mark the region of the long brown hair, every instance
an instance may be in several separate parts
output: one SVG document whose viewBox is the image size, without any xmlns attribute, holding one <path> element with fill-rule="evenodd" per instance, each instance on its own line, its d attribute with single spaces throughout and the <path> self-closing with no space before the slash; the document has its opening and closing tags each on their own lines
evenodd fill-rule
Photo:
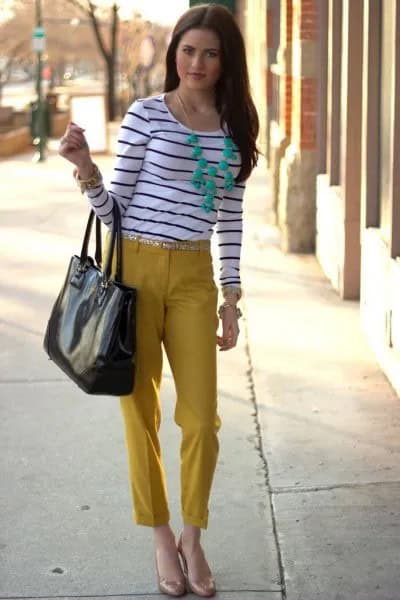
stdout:
<svg viewBox="0 0 400 600">
<path fill-rule="evenodd" d="M 183 14 L 175 25 L 166 55 L 166 74 L 164 86 L 164 92 L 168 92 L 177 88 L 180 82 L 176 67 L 176 50 L 183 35 L 191 29 L 211 29 L 220 39 L 222 74 L 216 85 L 216 106 L 221 118 L 221 126 L 226 123 L 230 135 L 239 149 L 241 155 L 242 165 L 236 181 L 240 182 L 247 179 L 257 162 L 259 152 L 256 143 L 259 127 L 258 115 L 250 93 L 249 81 L 244 42 L 239 28 L 232 14 L 226 7 L 216 4 L 200 4 L 191 8 Z"/>
</svg>

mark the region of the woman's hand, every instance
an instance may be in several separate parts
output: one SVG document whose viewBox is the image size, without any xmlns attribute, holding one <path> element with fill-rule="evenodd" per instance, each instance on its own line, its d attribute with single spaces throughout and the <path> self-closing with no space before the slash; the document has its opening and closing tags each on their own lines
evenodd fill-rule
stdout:
<svg viewBox="0 0 400 600">
<path fill-rule="evenodd" d="M 217 344 L 220 348 L 220 351 L 225 351 L 231 349 L 236 346 L 239 333 L 240 332 L 238 324 L 238 317 L 236 313 L 236 305 L 232 305 L 224 308 L 222 312 L 222 336 L 217 336 Z"/>
<path fill-rule="evenodd" d="M 59 154 L 77 166 L 81 176 L 85 179 L 85 173 L 80 171 L 86 171 L 91 172 L 92 168 L 92 164 L 89 147 L 83 132 L 86 131 L 71 121 L 68 125 L 64 135 L 60 141 Z"/>
</svg>

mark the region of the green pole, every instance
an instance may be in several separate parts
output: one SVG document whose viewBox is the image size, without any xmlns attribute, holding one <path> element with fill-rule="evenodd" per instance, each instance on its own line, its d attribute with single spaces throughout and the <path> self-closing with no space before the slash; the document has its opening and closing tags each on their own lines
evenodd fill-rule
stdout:
<svg viewBox="0 0 400 600">
<path fill-rule="evenodd" d="M 37 108 L 38 130 L 39 135 L 38 152 L 38 159 L 40 163 L 45 160 L 45 142 L 44 119 L 44 111 L 42 93 L 42 51 L 37 51 L 37 84 L 36 88 L 37 94 Z M 42 27 L 42 21 L 41 0 L 36 0 L 36 27 Z"/>
</svg>

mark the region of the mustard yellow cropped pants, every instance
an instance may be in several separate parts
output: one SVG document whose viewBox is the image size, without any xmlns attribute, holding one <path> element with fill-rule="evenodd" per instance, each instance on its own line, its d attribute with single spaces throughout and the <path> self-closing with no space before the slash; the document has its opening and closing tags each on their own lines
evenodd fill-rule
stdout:
<svg viewBox="0 0 400 600">
<path fill-rule="evenodd" d="M 217 290 L 214 282 L 211 256 L 207 242 L 200 243 L 197 250 L 168 249 L 147 245 L 137 240 L 123 239 L 123 280 L 126 285 L 138 288 L 136 329 L 137 345 L 135 386 L 132 394 L 120 398 L 124 422 L 135 523 L 152 527 L 168 523 L 170 516 L 168 505 L 166 484 L 158 435 L 161 417 L 159 392 L 162 374 L 162 344 L 165 349 L 172 370 L 176 391 L 175 421 L 181 430 L 180 472 L 182 517 L 185 523 L 206 529 L 208 520 L 208 503 L 219 448 L 217 436 L 220 424 L 217 408 L 216 368 Z"/>
</svg>

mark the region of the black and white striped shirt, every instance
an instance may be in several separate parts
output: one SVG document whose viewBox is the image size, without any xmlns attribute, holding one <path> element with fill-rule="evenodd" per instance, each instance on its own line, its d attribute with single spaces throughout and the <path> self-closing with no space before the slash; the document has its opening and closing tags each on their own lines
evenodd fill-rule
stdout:
<svg viewBox="0 0 400 600">
<path fill-rule="evenodd" d="M 164 99 L 165 94 L 135 101 L 126 113 L 119 132 L 116 160 L 108 192 L 103 185 L 86 192 L 94 211 L 106 225 L 111 225 L 113 200 L 117 202 L 121 210 L 123 235 L 127 237 L 131 234 L 153 239 L 174 241 L 210 239 L 215 227 L 218 238 L 219 252 L 221 264 L 220 275 L 220 286 L 240 286 L 240 256 L 242 233 L 242 202 L 245 185 L 236 183 L 232 191 L 223 190 L 224 173 L 219 169 L 215 178 L 217 193 L 214 200 L 215 209 L 207 213 L 200 207 L 204 196 L 190 183 L 198 160 L 191 157 L 194 146 L 186 140 L 192 131 L 179 123 L 169 110 Z M 224 132 L 220 130 L 211 132 L 195 131 L 209 165 L 218 166 L 224 148 Z M 234 178 L 240 170 L 240 154 L 236 151 L 236 159 L 227 159 Z"/>
</svg>

